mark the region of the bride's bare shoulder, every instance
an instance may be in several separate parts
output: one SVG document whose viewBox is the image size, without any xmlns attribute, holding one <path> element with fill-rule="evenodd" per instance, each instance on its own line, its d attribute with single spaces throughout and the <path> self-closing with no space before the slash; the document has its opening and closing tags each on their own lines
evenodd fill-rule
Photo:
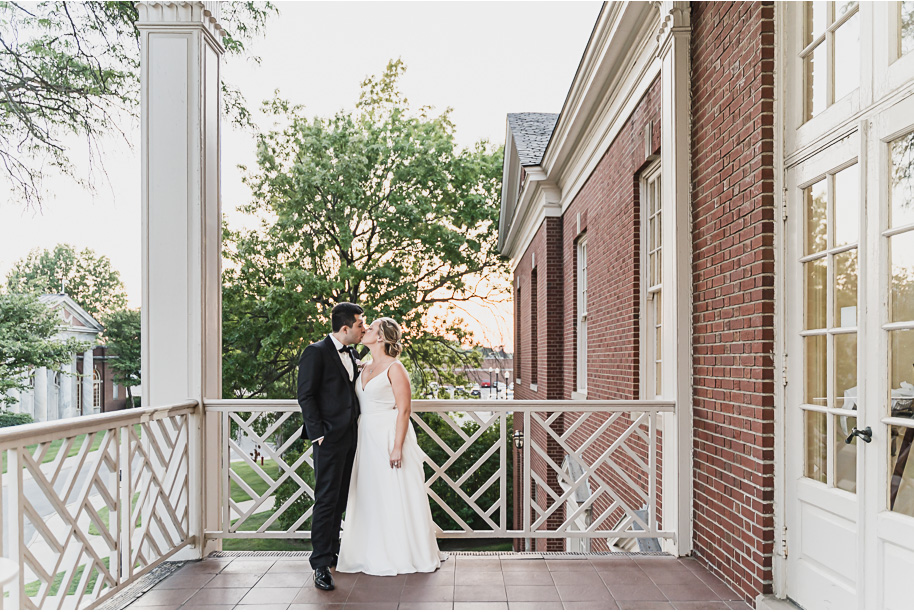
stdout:
<svg viewBox="0 0 914 612">
<path fill-rule="evenodd" d="M 402 378 L 408 381 L 409 380 L 409 376 L 408 372 L 405 367 L 400 361 L 395 359 L 388 369 L 388 375 L 392 382 L 398 378 Z"/>
</svg>

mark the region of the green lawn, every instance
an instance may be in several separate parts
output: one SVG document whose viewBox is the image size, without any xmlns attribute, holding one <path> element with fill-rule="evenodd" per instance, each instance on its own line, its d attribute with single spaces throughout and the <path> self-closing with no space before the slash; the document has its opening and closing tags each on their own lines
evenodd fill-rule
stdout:
<svg viewBox="0 0 914 612">
<path fill-rule="evenodd" d="M 231 463 L 232 470 L 252 489 L 260 496 L 268 489 L 268 485 L 245 461 L 236 461 Z M 252 498 L 232 479 L 230 496 L 236 503 L 250 500 Z M 274 460 L 264 460 L 263 465 L 259 467 L 274 480 L 279 477 L 280 469 Z"/>
<path fill-rule="evenodd" d="M 110 516 L 110 510 L 108 506 L 105 506 L 97 510 L 100 517 L 101 518 L 105 528 L 110 530 L 109 518 Z M 101 535 L 101 533 L 93 521 L 92 523 L 91 521 L 88 532 L 91 535 Z M 131 511 L 133 512 L 139 497 L 139 493 L 135 493 L 132 500 Z M 142 516 L 138 516 L 137 518 L 135 527 L 140 527 Z"/>
<path fill-rule="evenodd" d="M 78 567 L 72 580 L 67 595 L 75 595 L 78 585 L 86 566 L 83 565 Z M 24 592 L 26 596 L 33 597 L 37 596 L 41 587 L 41 581 L 38 580 L 25 584 Z M 65 576 L 65 572 L 59 572 L 51 585 L 49 595 L 53 596 L 57 595 Z M 86 586 L 85 592 L 88 593 L 93 590 L 99 574 L 94 568 Z M 105 556 L 102 560 L 106 567 L 110 569 L 109 558 Z"/>
<path fill-rule="evenodd" d="M 230 551 L 311 551 L 312 549 L 310 540 L 298 539 L 282 539 L 257 538 L 253 539 L 223 539 L 223 550 Z M 273 513 L 273 509 L 253 515 L 242 524 L 241 529 L 245 531 L 256 531 Z"/>
</svg>

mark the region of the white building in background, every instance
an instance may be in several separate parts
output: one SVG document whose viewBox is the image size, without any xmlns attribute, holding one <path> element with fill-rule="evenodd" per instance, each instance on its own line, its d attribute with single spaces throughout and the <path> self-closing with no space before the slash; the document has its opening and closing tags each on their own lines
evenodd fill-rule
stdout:
<svg viewBox="0 0 914 612">
<path fill-rule="evenodd" d="M 29 414 L 37 421 L 47 421 L 101 412 L 104 393 L 103 379 L 94 352 L 103 326 L 66 294 L 49 294 L 40 296 L 39 300 L 58 312 L 62 323 L 55 337 L 59 339 L 73 338 L 91 343 L 91 347 L 81 354 L 74 353 L 68 363 L 58 372 L 42 368 L 33 371 L 30 377 L 30 389 L 10 392 L 18 401 L 7 408 L 12 412 Z"/>
</svg>

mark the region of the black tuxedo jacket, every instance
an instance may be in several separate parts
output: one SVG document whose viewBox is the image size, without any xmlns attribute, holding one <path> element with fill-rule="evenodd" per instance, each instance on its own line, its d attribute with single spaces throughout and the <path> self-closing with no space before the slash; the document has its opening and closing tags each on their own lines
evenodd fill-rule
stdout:
<svg viewBox="0 0 914 612">
<path fill-rule="evenodd" d="M 313 441 L 323 436 L 326 443 L 338 439 L 354 425 L 359 413 L 359 406 L 354 385 L 358 377 L 358 370 L 353 359 L 354 381 L 349 381 L 349 375 L 331 338 L 327 336 L 324 340 L 309 345 L 302 354 L 299 365 L 297 398 L 302 411 L 305 432 L 308 438 Z"/>
</svg>

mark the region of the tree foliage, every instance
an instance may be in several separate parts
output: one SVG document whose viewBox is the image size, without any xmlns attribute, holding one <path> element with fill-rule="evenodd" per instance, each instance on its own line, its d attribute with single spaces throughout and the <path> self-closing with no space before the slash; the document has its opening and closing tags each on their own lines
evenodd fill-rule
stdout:
<svg viewBox="0 0 914 612">
<path fill-rule="evenodd" d="M 61 140 L 67 135 L 75 134 L 85 138 L 91 155 L 101 134 L 115 130 L 126 119 L 137 114 L 139 95 L 139 33 L 135 24 L 139 13 L 133 1 L 98 1 L 80 2 L 46 1 L 32 3 L 0 2 L 0 169 L 13 186 L 15 195 L 28 204 L 41 202 L 40 182 L 46 165 L 73 177 L 73 167 Z M 244 54 L 250 40 L 263 31 L 267 18 L 277 10 L 268 2 L 223 2 L 221 22 L 227 34 L 222 41 L 229 54 Z M 246 117 L 243 102 L 237 91 L 224 87 L 228 109 L 240 121 Z"/>
<path fill-rule="evenodd" d="M 87 248 L 79 252 L 70 244 L 59 244 L 52 250 L 34 250 L 14 264 L 7 277 L 7 289 L 13 293 L 32 293 L 39 294 L 64 292 L 91 315 L 98 318 L 108 313 L 126 308 L 127 295 L 118 271 L 113 268 L 109 259 Z"/>
<path fill-rule="evenodd" d="M 140 310 L 132 310 L 126 309 L 113 312 L 103 317 L 101 322 L 104 327 L 104 340 L 108 353 L 108 365 L 113 371 L 113 383 L 124 385 L 127 390 L 130 407 L 134 407 L 134 399 L 130 388 L 141 384 L 141 321 Z"/>
<path fill-rule="evenodd" d="M 285 125 L 258 135 L 257 167 L 244 178 L 254 194 L 252 203 L 242 209 L 260 222 L 255 230 L 226 230 L 223 301 L 224 393 L 227 397 L 293 397 L 297 360 L 304 347 L 329 332 L 329 313 L 334 304 L 346 300 L 364 305 L 369 320 L 381 315 L 396 318 L 405 327 L 405 361 L 420 383 L 437 370 L 452 372 L 454 362 L 478 359 L 478 355 L 459 349 L 468 334 L 459 324 L 428 320 L 431 306 L 476 298 L 480 278 L 505 279 L 506 266 L 495 250 L 502 153 L 483 142 L 468 150 L 458 150 L 449 109 L 435 116 L 428 106 L 413 110 L 397 86 L 405 67 L 393 60 L 381 76 L 365 79 L 354 113 L 341 111 L 331 117 L 307 119 L 300 108 L 278 98 L 265 105 Z"/>
<path fill-rule="evenodd" d="M 62 365 L 70 361 L 74 353 L 90 348 L 88 343 L 71 338 L 64 340 L 54 338 L 61 322 L 58 314 L 32 295 L 0 292 L 0 407 L 12 404 L 14 400 L 7 392 L 14 390 L 24 390 L 30 388 L 29 374 L 34 369 L 43 367 L 59 371 Z"/>
</svg>

